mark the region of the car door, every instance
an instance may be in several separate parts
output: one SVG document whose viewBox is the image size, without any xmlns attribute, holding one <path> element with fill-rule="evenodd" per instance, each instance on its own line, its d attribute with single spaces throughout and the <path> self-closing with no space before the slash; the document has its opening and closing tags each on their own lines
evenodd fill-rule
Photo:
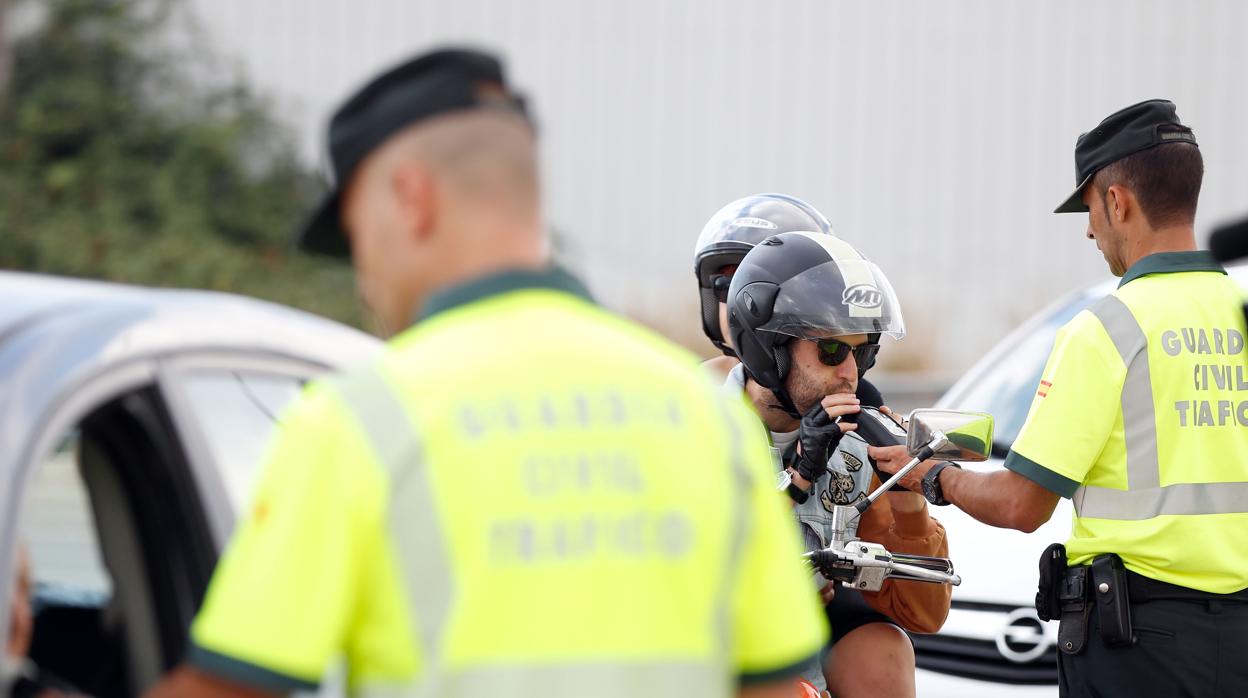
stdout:
<svg viewBox="0 0 1248 698">
<path fill-rule="evenodd" d="M 112 366 L 95 366 L 46 403 L 46 409 L 24 400 L 20 387 L 6 394 L 6 425 L 24 417 L 27 428 L 11 430 L 24 438 L 9 440 L 1 473 L 6 476 L 3 529 L 7 566 L 0 587 L 11 588 L 15 574 L 11 563 L 27 553 L 32 564 L 34 621 L 29 656 L 40 670 L 95 696 L 133 696 L 184 655 L 187 626 L 201 600 L 217 554 L 194 476 L 159 386 L 157 363 L 151 360 L 132 360 Z M 15 611 L 7 606 L 0 612 L 7 622 Z"/>
<path fill-rule="evenodd" d="M 284 411 L 301 392 L 308 381 L 325 375 L 332 370 L 315 359 L 242 352 L 189 352 L 162 360 L 159 374 L 162 393 L 173 416 L 179 438 L 198 477 L 201 500 L 219 550 L 225 546 L 240 515 L 248 505 L 265 452 L 281 422 Z M 315 696 L 345 696 L 345 671 L 340 661 L 328 673 Z"/>
<path fill-rule="evenodd" d="M 262 453 L 285 408 L 310 378 L 326 373 L 329 368 L 314 361 L 221 351 L 191 353 L 130 362 L 99 372 L 54 408 L 30 433 L 29 465 L 12 487 L 14 541 L 30 556 L 35 584 L 35 629 L 30 658 L 46 671 L 95 696 L 133 696 L 184 657 L 189 626 L 199 606 L 217 558 L 249 494 Z"/>
<path fill-rule="evenodd" d="M 218 549 L 229 539 L 239 512 L 247 506 L 262 457 L 275 429 L 279 428 L 282 413 L 309 380 L 329 372 L 329 367 L 310 360 L 235 352 L 189 352 L 162 359 L 159 377 L 162 394 L 170 408 L 180 442 L 184 445 L 199 481 L 198 485 Z"/>
</svg>

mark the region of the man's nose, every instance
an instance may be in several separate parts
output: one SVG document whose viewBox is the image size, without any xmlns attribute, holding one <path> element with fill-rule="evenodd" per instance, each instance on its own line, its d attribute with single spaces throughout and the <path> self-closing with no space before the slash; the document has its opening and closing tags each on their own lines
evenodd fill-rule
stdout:
<svg viewBox="0 0 1248 698">
<path fill-rule="evenodd" d="M 858 370 L 855 354 L 851 351 L 841 363 L 836 366 L 836 373 L 839 378 L 846 380 L 857 376 Z"/>
</svg>

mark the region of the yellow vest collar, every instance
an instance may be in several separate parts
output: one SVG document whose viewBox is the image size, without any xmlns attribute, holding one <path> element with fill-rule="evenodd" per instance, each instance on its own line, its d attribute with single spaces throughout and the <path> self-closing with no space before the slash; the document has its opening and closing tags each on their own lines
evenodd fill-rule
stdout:
<svg viewBox="0 0 1248 698">
<path fill-rule="evenodd" d="M 1225 269 L 1216 261 L 1208 251 L 1165 252 L 1149 255 L 1139 260 L 1128 269 L 1121 279 L 1118 288 L 1142 276 L 1150 274 L 1205 271 L 1226 273 Z"/>
<path fill-rule="evenodd" d="M 550 289 L 565 292 L 593 302 L 592 296 L 580 281 L 559 267 L 553 266 L 545 270 L 513 269 L 487 275 L 439 291 L 432 295 L 414 321 L 420 322 L 440 312 L 500 294 L 525 289 Z"/>
</svg>

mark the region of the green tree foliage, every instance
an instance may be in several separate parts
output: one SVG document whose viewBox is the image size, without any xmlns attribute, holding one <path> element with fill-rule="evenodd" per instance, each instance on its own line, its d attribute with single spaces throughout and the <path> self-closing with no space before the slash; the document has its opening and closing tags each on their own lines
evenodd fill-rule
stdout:
<svg viewBox="0 0 1248 698">
<path fill-rule="evenodd" d="M 223 84 L 191 41 L 171 38 L 170 17 L 182 8 L 171 0 L 42 0 L 39 25 L 13 45 L 14 67 L 0 111 L 0 267 L 152 285 L 203 288 L 248 294 L 303 308 L 358 325 L 360 317 L 349 270 L 342 265 L 301 255 L 290 244 L 293 227 L 307 214 L 320 187 L 298 159 L 291 134 L 269 115 L 266 105 L 242 84 Z"/>
</svg>

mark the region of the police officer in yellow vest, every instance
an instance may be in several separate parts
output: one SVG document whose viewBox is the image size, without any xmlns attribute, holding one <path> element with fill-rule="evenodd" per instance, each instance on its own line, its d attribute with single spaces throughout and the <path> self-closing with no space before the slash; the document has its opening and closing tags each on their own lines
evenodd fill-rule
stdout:
<svg viewBox="0 0 1248 698">
<path fill-rule="evenodd" d="M 746 407 L 721 397 L 692 355 L 594 304 L 576 279 L 549 266 L 539 210 L 535 138 L 522 103 L 508 90 L 498 61 L 477 51 L 443 50 L 412 60 L 380 76 L 344 104 L 329 125 L 330 150 L 339 184 L 301 238 L 305 248 L 352 257 L 366 301 L 390 328 L 408 324 L 374 365 L 311 387 L 284 419 L 266 462 L 255 503 L 224 554 L 193 628 L 188 660 L 154 694 L 174 696 L 271 695 L 314 687 L 341 658 L 354 694 L 369 696 L 679 697 L 795 695 L 794 676 L 820 649 L 825 632 L 782 496 L 775 493 L 767 445 Z"/>
<path fill-rule="evenodd" d="M 984 474 L 924 463 L 905 484 L 924 491 L 933 503 L 951 502 L 985 523 L 1031 532 L 1050 518 L 1059 497 L 1073 498 L 1075 515 L 1071 540 L 1045 551 L 1036 606 L 1041 615 L 1061 620 L 1059 635 L 1061 694 L 1071 696 L 1248 696 L 1248 407 L 1248 365 L 1240 290 L 1208 253 L 1196 250 L 1193 223 L 1204 165 L 1192 131 L 1180 123 L 1173 103 L 1154 99 L 1119 110 L 1079 138 L 1076 147 L 1077 189 L 1056 211 L 1088 213 L 1088 233 L 1121 283 L 1116 291 L 1073 318 L 1059 332 L 1029 414 L 1002 471 Z M 880 450 L 881 468 L 894 473 L 905 460 L 904 454 Z"/>
</svg>

